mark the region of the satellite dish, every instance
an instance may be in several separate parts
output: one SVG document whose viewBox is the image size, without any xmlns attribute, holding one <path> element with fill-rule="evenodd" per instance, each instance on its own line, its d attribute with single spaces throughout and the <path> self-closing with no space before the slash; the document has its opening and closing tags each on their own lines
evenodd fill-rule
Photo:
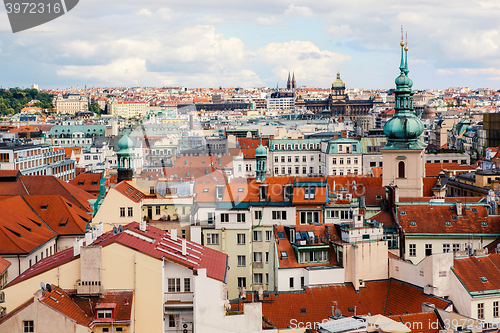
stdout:
<svg viewBox="0 0 500 333">
<path fill-rule="evenodd" d="M 118 232 L 118 230 L 115 225 L 113 228 L 113 233 L 115 236 Z"/>
<path fill-rule="evenodd" d="M 41 282 L 40 285 L 41 289 L 45 291 L 46 289 L 45 283 Z"/>
<path fill-rule="evenodd" d="M 123 225 L 119 225 L 119 229 L 118 227 L 120 233 L 123 232 Z"/>
<path fill-rule="evenodd" d="M 340 309 L 337 308 L 335 311 L 335 317 L 340 318 L 342 315 Z"/>
<path fill-rule="evenodd" d="M 50 291 L 51 293 L 52 289 L 51 285 L 47 283 L 46 285 L 46 289 L 49 293 Z"/>
</svg>

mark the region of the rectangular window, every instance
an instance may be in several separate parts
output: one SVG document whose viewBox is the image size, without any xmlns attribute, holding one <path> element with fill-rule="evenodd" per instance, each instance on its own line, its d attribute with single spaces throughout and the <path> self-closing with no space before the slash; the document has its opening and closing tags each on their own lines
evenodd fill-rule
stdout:
<svg viewBox="0 0 500 333">
<path fill-rule="evenodd" d="M 358 158 L 354 158 L 353 161 L 354 164 L 358 164 Z"/>
<path fill-rule="evenodd" d="M 238 288 L 246 288 L 246 277 L 238 277 Z"/>
<path fill-rule="evenodd" d="M 23 321 L 23 332 L 25 333 L 30 332 L 34 332 L 34 321 Z"/>
<path fill-rule="evenodd" d="M 229 214 L 227 213 L 222 213 L 224 214 L 220 214 L 221 220 L 221 222 L 229 222 Z"/>
<path fill-rule="evenodd" d="M 346 160 L 346 164 L 351 164 L 351 158 L 347 158 Z"/>
<path fill-rule="evenodd" d="M 219 243 L 219 235 L 217 234 L 207 234 L 207 245 L 218 245 Z"/>
<path fill-rule="evenodd" d="M 240 245 L 244 245 L 245 243 L 245 234 L 237 234 L 237 244 Z"/>
<path fill-rule="evenodd" d="M 174 315 L 170 314 L 169 317 L 169 327 L 170 327 L 174 328 L 178 326 L 175 324 L 177 323 L 177 319 L 178 315 Z"/>
<path fill-rule="evenodd" d="M 191 283 L 190 278 L 184 278 L 184 292 L 190 292 L 191 290 Z"/>
<path fill-rule="evenodd" d="M 289 285 L 290 289 L 293 289 L 294 287 L 294 277 L 290 277 L 289 281 Z"/>
<path fill-rule="evenodd" d="M 306 167 L 303 167 L 302 170 L 302 174 L 306 174 L 307 172 L 307 171 Z"/>
<path fill-rule="evenodd" d="M 498 318 L 499 316 L 499 301 L 494 301 L 493 304 L 493 316 L 494 318 Z"/>
<path fill-rule="evenodd" d="M 432 244 L 426 244 L 425 247 L 425 255 L 428 256 L 432 255 Z"/>
<path fill-rule="evenodd" d="M 272 231 L 268 230 L 266 231 L 265 232 L 265 239 L 266 241 L 270 241 L 271 239 Z"/>
<path fill-rule="evenodd" d="M 112 310 L 98 310 L 97 313 L 97 318 L 100 319 L 108 319 L 112 318 Z"/>
<path fill-rule="evenodd" d="M 295 174 L 299 174 L 300 173 L 300 169 L 297 165 L 295 168 Z"/>
<path fill-rule="evenodd" d="M 299 156 L 295 156 L 295 162 L 299 162 Z"/>
<path fill-rule="evenodd" d="M 262 217 L 262 211 L 256 211 L 258 210 L 254 211 L 254 215 L 256 220 L 260 220 Z"/>
<path fill-rule="evenodd" d="M 257 284 L 262 284 L 262 273 L 255 273 L 254 276 L 254 283 Z"/>
<path fill-rule="evenodd" d="M 125 207 L 120 207 L 120 217 L 125 217 Z"/>
<path fill-rule="evenodd" d="M 284 163 L 285 161 L 285 156 L 281 156 L 281 162 Z"/>
<path fill-rule="evenodd" d="M 253 241 L 260 242 L 262 241 L 262 232 L 260 231 L 253 231 Z"/>
<path fill-rule="evenodd" d="M 288 162 L 291 163 L 292 161 L 292 157 L 290 156 L 288 156 Z"/>
<path fill-rule="evenodd" d="M 238 261 L 237 265 L 240 267 L 242 267 L 246 266 L 246 256 L 244 255 L 238 255 L 237 258 L 237 263 Z"/>
<path fill-rule="evenodd" d="M 484 319 L 484 303 L 478 303 L 477 306 L 477 318 L 480 319 Z"/>
<path fill-rule="evenodd" d="M 275 167 L 275 174 L 279 174 L 279 168 L 277 167 Z"/>
<path fill-rule="evenodd" d="M 336 158 L 333 158 L 332 160 L 332 164 L 336 164 Z"/>
<path fill-rule="evenodd" d="M 443 244 L 443 253 L 447 253 L 451 252 L 451 249 L 450 244 Z"/>
<path fill-rule="evenodd" d="M 310 174 L 313 174 L 314 172 L 314 167 L 310 167 Z"/>
<path fill-rule="evenodd" d="M 215 213 L 210 213 L 209 211 L 207 221 L 208 224 L 213 224 L 215 220 Z"/>
<path fill-rule="evenodd" d="M 279 162 L 279 157 L 277 156 L 275 156 L 275 163 Z"/>
<path fill-rule="evenodd" d="M 307 157 L 305 156 L 302 157 L 302 162 L 307 162 Z"/>
<path fill-rule="evenodd" d="M 128 217 L 132 217 L 133 215 L 133 207 L 128 207 Z"/>
<path fill-rule="evenodd" d="M 243 222 L 244 224 L 245 220 L 245 215 L 247 214 L 241 213 L 237 213 L 237 222 Z"/>
<path fill-rule="evenodd" d="M 160 215 L 161 213 L 160 209 L 161 207 L 160 206 L 156 206 L 156 215 Z"/>
<path fill-rule="evenodd" d="M 344 159 L 342 158 L 339 159 L 339 164 L 344 164 Z"/>
<path fill-rule="evenodd" d="M 179 292 L 181 291 L 180 278 L 168 278 L 167 283 L 168 281 L 168 292 Z"/>
<path fill-rule="evenodd" d="M 415 257 L 416 255 L 416 244 L 409 244 L 409 256 L 411 257 Z"/>
<path fill-rule="evenodd" d="M 265 262 L 268 263 L 269 259 L 269 252 L 265 252 Z"/>
<path fill-rule="evenodd" d="M 253 261 L 257 263 L 262 263 L 262 252 L 254 252 L 253 255 Z"/>
<path fill-rule="evenodd" d="M 290 174 L 292 173 L 292 167 L 288 167 L 287 170 L 289 175 Z"/>
<path fill-rule="evenodd" d="M 460 244 L 456 243 L 454 244 L 453 245 L 453 252 L 457 252 L 460 251 Z"/>
</svg>

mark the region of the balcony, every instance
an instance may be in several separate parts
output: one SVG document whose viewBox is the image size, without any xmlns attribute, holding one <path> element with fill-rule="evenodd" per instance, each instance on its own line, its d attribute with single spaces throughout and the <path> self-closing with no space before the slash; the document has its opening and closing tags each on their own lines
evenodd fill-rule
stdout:
<svg viewBox="0 0 500 333">
<path fill-rule="evenodd" d="M 165 292 L 164 297 L 165 306 L 166 305 L 176 305 L 174 306 L 182 305 L 187 304 L 185 305 L 190 305 L 192 306 L 194 298 L 194 296 L 193 292 Z"/>
</svg>

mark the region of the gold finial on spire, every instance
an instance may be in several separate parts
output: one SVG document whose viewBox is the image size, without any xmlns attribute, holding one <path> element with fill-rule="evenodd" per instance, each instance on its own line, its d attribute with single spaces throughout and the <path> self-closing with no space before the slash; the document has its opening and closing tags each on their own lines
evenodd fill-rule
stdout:
<svg viewBox="0 0 500 333">
<path fill-rule="evenodd" d="M 403 26 L 401 26 L 401 41 L 400 45 L 402 48 L 405 44 L 403 40 Z"/>
<path fill-rule="evenodd" d="M 406 36 L 405 40 L 406 38 L 405 43 L 406 45 L 404 49 L 406 51 L 408 51 L 408 47 L 407 44 L 408 46 L 407 39 L 407 32 L 405 38 Z"/>
</svg>

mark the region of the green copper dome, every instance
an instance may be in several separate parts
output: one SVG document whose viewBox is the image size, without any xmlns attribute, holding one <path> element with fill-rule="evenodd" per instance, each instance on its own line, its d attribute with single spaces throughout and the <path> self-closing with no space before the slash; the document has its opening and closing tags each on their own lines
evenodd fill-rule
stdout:
<svg viewBox="0 0 500 333">
<path fill-rule="evenodd" d="M 412 90 L 413 82 L 408 76 L 407 53 L 408 47 L 404 48 L 404 42 L 401 42 L 401 57 L 400 74 L 395 80 L 396 85 L 395 96 L 395 115 L 384 126 L 383 130 L 388 139 L 387 144 L 383 149 L 421 149 L 426 146 L 419 138 L 424 130 L 424 126 L 421 120 L 415 114 L 413 107 L 413 96 L 414 92 Z M 404 56 L 404 51 L 406 55 Z"/>
<path fill-rule="evenodd" d="M 332 87 L 337 88 L 345 88 L 345 84 L 344 83 L 340 78 L 340 74 L 338 71 L 337 76 L 337 77 L 335 81 L 333 82 Z"/>
<path fill-rule="evenodd" d="M 267 157 L 267 149 L 262 145 L 262 141 L 259 146 L 256 148 L 256 152 L 255 156 L 258 157 Z"/>
<path fill-rule="evenodd" d="M 133 142 L 128 136 L 126 132 L 127 131 L 124 131 L 124 135 L 122 137 L 118 142 L 118 146 L 121 150 L 125 150 L 131 148 L 133 148 Z"/>
</svg>

